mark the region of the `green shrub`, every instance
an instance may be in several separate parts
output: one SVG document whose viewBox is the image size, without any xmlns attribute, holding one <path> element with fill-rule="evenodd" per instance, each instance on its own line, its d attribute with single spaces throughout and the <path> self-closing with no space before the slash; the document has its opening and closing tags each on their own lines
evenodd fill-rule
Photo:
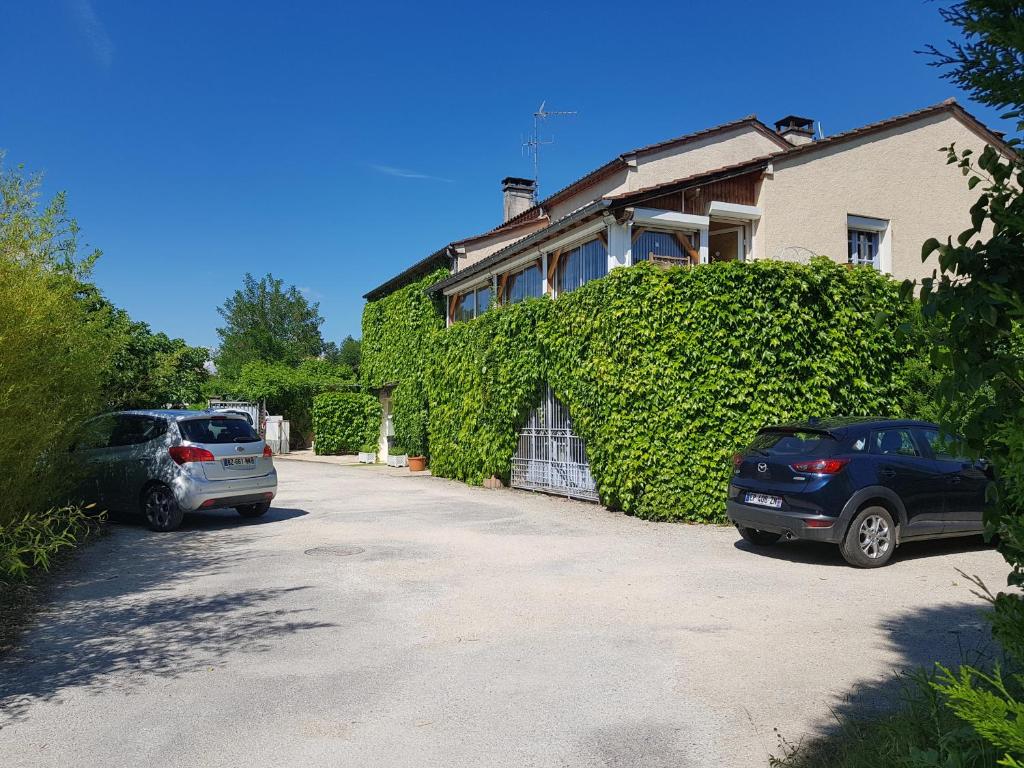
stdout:
<svg viewBox="0 0 1024 768">
<path fill-rule="evenodd" d="M 0 253 L 0 300 L 5 310 L 0 315 L 0 468 L 0 524 L 65 500 L 75 483 L 65 459 L 75 430 L 88 417 L 102 410 L 102 375 L 114 349 L 103 329 L 104 317 L 77 300 L 79 284 L 76 279 L 45 264 L 13 260 Z"/>
<path fill-rule="evenodd" d="M 890 713 L 862 719 L 842 718 L 836 733 L 795 744 L 782 742 L 779 755 L 770 759 L 770 766 L 784 768 L 996 768 L 1001 754 L 972 728 L 960 720 L 947 705 L 949 699 L 936 688 L 938 677 L 918 671 L 907 677 L 899 705 Z"/>
<path fill-rule="evenodd" d="M 380 431 L 381 409 L 378 397 L 362 393 L 329 392 L 315 396 L 313 403 L 313 426 L 315 437 L 315 452 L 319 455 L 331 455 L 357 452 L 372 444 L 376 451 L 376 437 Z"/>
<path fill-rule="evenodd" d="M 375 389 L 398 384 L 392 392 L 395 438 L 413 454 L 428 455 L 428 403 L 426 390 L 425 373 L 444 332 L 445 323 L 442 299 L 427 295 L 426 289 L 450 273 L 443 268 L 376 301 L 368 302 L 364 309 L 362 331 L 360 377 L 362 385 Z"/>
<path fill-rule="evenodd" d="M 312 409 L 314 397 L 321 393 L 335 391 L 351 391 L 356 388 L 354 375 L 347 365 L 314 358 L 302 361 L 297 367 L 282 363 L 249 362 L 243 365 L 236 379 L 216 381 L 224 393 L 245 400 L 264 403 L 269 413 L 283 415 L 290 423 L 290 442 L 292 447 L 301 448 L 308 446 L 313 434 Z"/>
<path fill-rule="evenodd" d="M 808 266 L 771 261 L 709 264 L 696 269 L 661 269 L 645 264 L 616 271 L 556 300 L 538 299 L 498 308 L 440 335 L 426 370 L 432 472 L 476 484 L 493 474 L 507 479 L 518 430 L 547 382 L 569 410 L 576 432 L 584 439 L 602 503 L 650 519 L 721 522 L 731 454 L 745 446 L 761 425 L 814 416 L 899 414 L 907 392 L 906 360 L 912 348 L 896 327 L 913 320 L 910 304 L 899 299 L 897 284 L 871 269 L 849 269 L 822 258 Z"/>
<path fill-rule="evenodd" d="M 25 514 L 0 523 L 0 583 L 12 583 L 25 580 L 32 569 L 48 570 L 55 555 L 63 549 L 74 546 L 88 534 L 99 518 L 89 516 L 87 509 L 74 506 L 64 506 L 37 513 Z"/>
</svg>

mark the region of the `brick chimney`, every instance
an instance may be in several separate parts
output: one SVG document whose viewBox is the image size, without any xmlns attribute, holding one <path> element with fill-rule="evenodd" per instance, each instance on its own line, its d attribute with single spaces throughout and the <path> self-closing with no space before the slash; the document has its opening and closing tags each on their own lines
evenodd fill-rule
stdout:
<svg viewBox="0 0 1024 768">
<path fill-rule="evenodd" d="M 800 146 L 814 141 L 814 119 L 790 115 L 778 120 L 775 124 L 776 131 L 781 137 L 794 146 Z"/>
<path fill-rule="evenodd" d="M 535 193 L 536 185 L 535 180 L 515 177 L 507 177 L 502 180 L 503 200 L 503 221 L 506 222 L 527 210 L 535 204 Z"/>
</svg>

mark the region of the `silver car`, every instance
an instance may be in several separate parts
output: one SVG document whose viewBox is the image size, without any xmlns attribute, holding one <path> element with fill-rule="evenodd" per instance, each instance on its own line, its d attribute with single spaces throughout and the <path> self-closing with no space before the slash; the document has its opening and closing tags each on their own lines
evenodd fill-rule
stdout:
<svg viewBox="0 0 1024 768">
<path fill-rule="evenodd" d="M 83 472 L 84 482 L 79 495 L 107 509 L 144 514 L 152 530 L 169 531 L 180 526 L 184 513 L 204 509 L 234 507 L 242 517 L 251 518 L 266 514 L 277 491 L 277 476 L 271 451 L 242 414 L 205 411 L 138 410 L 105 414 L 86 423 L 72 451 Z"/>
</svg>

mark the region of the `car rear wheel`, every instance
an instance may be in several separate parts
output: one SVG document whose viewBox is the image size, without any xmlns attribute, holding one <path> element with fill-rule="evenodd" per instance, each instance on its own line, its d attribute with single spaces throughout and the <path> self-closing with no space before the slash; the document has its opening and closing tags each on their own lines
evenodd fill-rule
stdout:
<svg viewBox="0 0 1024 768">
<path fill-rule="evenodd" d="M 751 528 L 742 526 L 738 526 L 738 530 L 742 538 L 746 541 L 757 546 L 768 546 L 777 543 L 781 537 L 781 534 Z"/>
<path fill-rule="evenodd" d="M 165 532 L 177 529 L 181 524 L 184 513 L 178 504 L 170 488 L 164 485 L 153 485 L 146 490 L 143 497 L 143 510 L 151 530 Z"/>
<path fill-rule="evenodd" d="M 262 516 L 269 510 L 270 506 L 269 502 L 239 506 L 234 509 L 244 518 L 254 518 Z"/>
<path fill-rule="evenodd" d="M 840 546 L 841 552 L 845 560 L 852 565 L 863 568 L 881 567 L 889 562 L 896 548 L 896 528 L 891 514 L 884 507 L 872 506 L 864 509 L 855 516 Z"/>
</svg>

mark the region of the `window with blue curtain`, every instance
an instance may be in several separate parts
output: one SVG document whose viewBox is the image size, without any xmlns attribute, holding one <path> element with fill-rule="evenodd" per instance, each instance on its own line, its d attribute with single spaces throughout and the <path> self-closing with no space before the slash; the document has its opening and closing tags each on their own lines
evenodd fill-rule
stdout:
<svg viewBox="0 0 1024 768">
<path fill-rule="evenodd" d="M 848 242 L 849 264 L 870 266 L 876 269 L 880 268 L 878 256 L 880 236 L 878 231 L 848 229 Z"/>
<path fill-rule="evenodd" d="M 600 239 L 595 239 L 562 254 L 558 263 L 556 274 L 556 289 L 559 294 L 570 292 L 590 281 L 601 277 L 607 274 L 608 264 L 607 248 Z"/>
<path fill-rule="evenodd" d="M 490 306 L 492 293 L 490 286 L 486 286 L 475 291 L 476 311 L 476 316 L 479 316 L 488 310 Z"/>
<path fill-rule="evenodd" d="M 540 267 L 535 263 L 530 266 L 510 275 L 506 284 L 505 297 L 506 302 L 512 304 L 520 302 L 527 298 L 541 296 L 543 292 L 543 281 Z"/>
<path fill-rule="evenodd" d="M 632 245 L 632 260 L 634 264 L 644 261 L 650 260 L 652 256 L 679 259 L 690 260 L 690 256 L 683 248 L 675 234 L 667 232 L 649 231 L 644 231 Z"/>
<path fill-rule="evenodd" d="M 453 299 L 456 303 L 452 316 L 454 322 L 458 322 L 471 320 L 487 311 L 490 307 L 492 294 L 490 286 L 486 286 L 460 294 Z"/>
</svg>

